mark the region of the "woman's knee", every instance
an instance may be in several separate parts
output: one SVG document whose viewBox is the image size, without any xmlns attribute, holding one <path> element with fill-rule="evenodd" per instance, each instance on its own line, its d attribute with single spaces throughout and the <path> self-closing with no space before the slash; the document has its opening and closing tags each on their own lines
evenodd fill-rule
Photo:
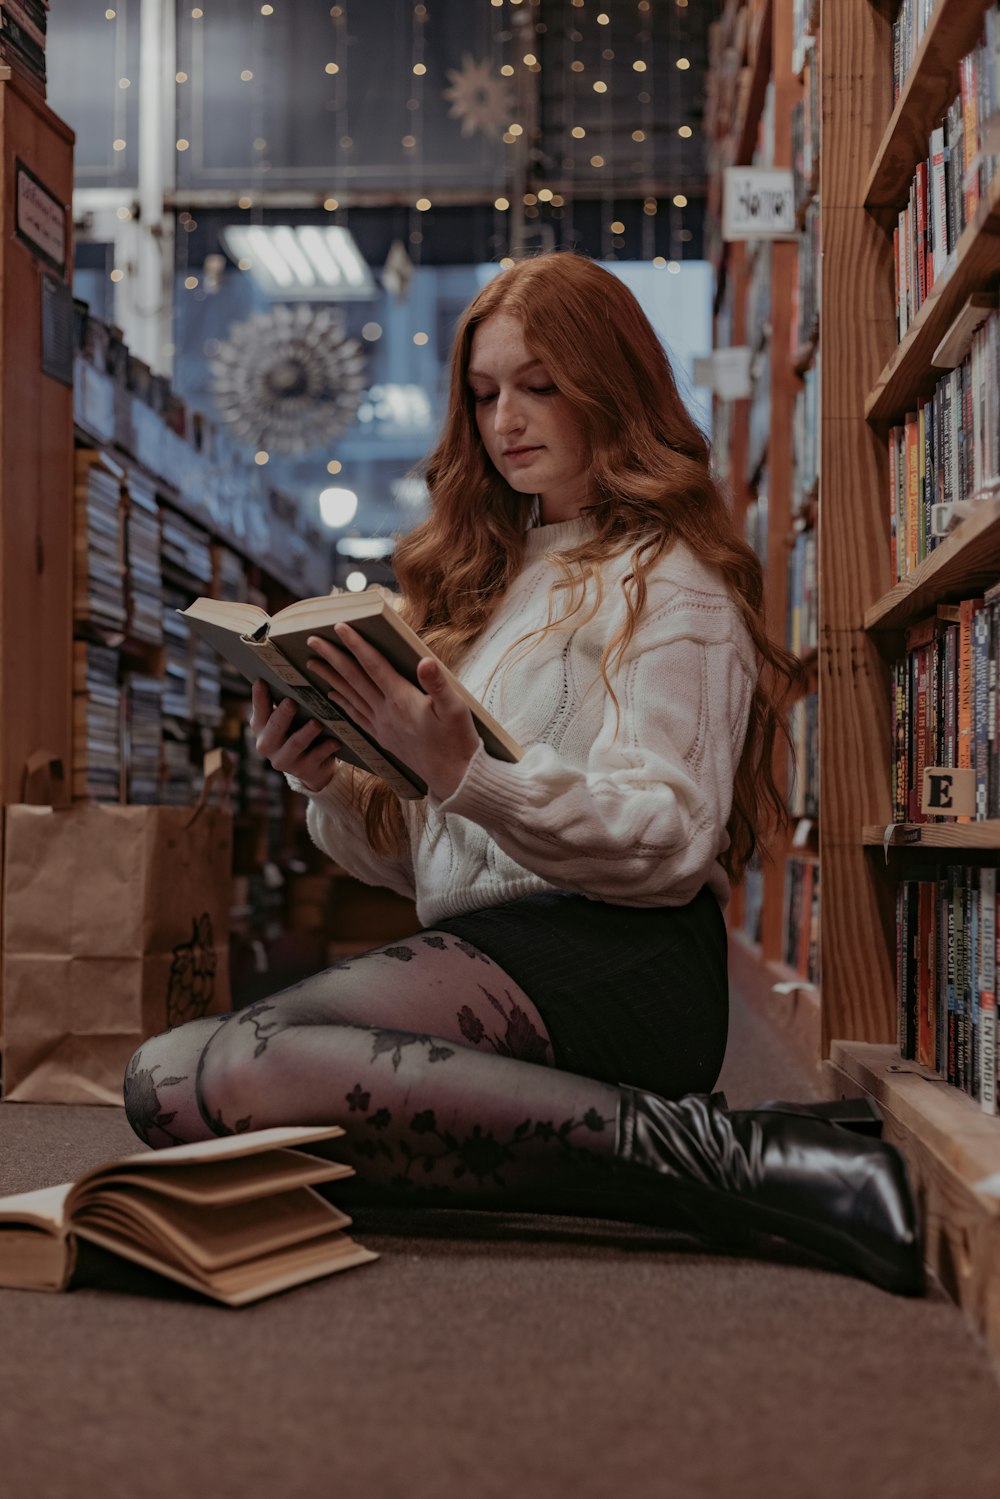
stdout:
<svg viewBox="0 0 1000 1499">
<path fill-rule="evenodd" d="M 208 1041 L 227 1017 L 214 1016 L 201 1018 L 150 1037 L 137 1048 L 126 1067 L 123 1082 L 123 1097 L 126 1115 L 133 1129 L 148 1144 L 162 1145 L 193 1137 L 188 1127 L 179 1138 L 168 1128 L 180 1115 L 196 1114 L 195 1087 L 198 1061 Z"/>
</svg>

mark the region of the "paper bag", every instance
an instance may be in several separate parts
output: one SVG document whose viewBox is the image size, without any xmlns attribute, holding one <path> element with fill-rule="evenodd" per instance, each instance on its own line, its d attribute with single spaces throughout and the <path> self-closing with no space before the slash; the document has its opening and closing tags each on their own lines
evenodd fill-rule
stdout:
<svg viewBox="0 0 1000 1499">
<path fill-rule="evenodd" d="M 193 808 L 83 804 L 66 807 L 11 805 L 5 810 L 3 1003 L 4 1007 L 3 1095 L 13 1101 L 121 1104 L 124 1067 L 141 1041 L 177 1023 L 230 1008 L 228 945 L 231 880 L 232 818 L 229 810 L 203 802 Z"/>
</svg>

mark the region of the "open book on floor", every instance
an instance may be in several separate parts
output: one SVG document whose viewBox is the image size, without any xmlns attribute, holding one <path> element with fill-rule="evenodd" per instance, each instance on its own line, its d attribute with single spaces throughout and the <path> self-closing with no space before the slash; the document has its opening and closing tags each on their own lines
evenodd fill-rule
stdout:
<svg viewBox="0 0 1000 1499">
<path fill-rule="evenodd" d="M 404 799 L 420 799 L 428 789 L 419 775 L 379 745 L 330 702 L 327 685 L 308 670 L 307 662 L 316 655 L 305 642 L 315 634 L 338 646 L 334 625 L 347 621 L 403 675 L 416 684 L 416 667 L 420 658 L 438 659 L 399 615 L 390 599 L 374 588 L 354 594 L 337 594 L 301 600 L 271 615 L 248 603 L 199 598 L 182 612 L 194 629 L 251 681 L 259 677 L 267 681 L 276 700 L 291 696 L 300 710 L 299 723 L 310 717 L 342 744 L 340 758 L 381 777 Z M 439 661 L 450 682 L 466 702 L 488 754 L 513 763 L 521 758 L 522 748 Z"/>
<path fill-rule="evenodd" d="M 271 1128 L 134 1155 L 100 1166 L 71 1183 L 0 1198 L 0 1287 L 57 1291 L 66 1289 L 73 1277 L 79 1240 L 85 1240 L 231 1306 L 240 1306 L 291 1287 L 378 1258 L 343 1232 L 352 1220 L 312 1188 L 355 1175 L 350 1166 L 309 1153 L 309 1146 L 343 1136 L 344 1130 L 333 1126 Z"/>
</svg>

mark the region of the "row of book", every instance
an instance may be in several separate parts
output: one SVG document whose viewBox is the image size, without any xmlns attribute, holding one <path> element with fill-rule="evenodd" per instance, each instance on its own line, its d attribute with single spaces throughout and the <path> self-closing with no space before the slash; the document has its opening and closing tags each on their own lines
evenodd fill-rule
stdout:
<svg viewBox="0 0 1000 1499">
<path fill-rule="evenodd" d="M 818 647 L 818 541 L 816 528 L 806 523 L 804 517 L 800 517 L 793 532 L 793 538 L 789 559 L 787 607 L 787 648 L 799 656 L 805 656 Z"/>
<path fill-rule="evenodd" d="M 968 598 L 955 605 L 938 605 L 934 615 L 909 628 L 906 634 L 906 654 L 893 664 L 893 718 L 894 760 L 892 768 L 893 814 L 894 822 L 979 821 L 1000 817 L 1000 728 L 997 711 L 997 682 L 1000 659 L 1000 582 L 980 597 Z M 920 805 L 924 769 L 941 766 L 971 770 L 975 779 L 975 814 L 924 813 Z"/>
<path fill-rule="evenodd" d="M 803 374 L 801 387 L 796 393 L 793 415 L 793 433 L 791 510 L 793 515 L 800 515 L 814 497 L 818 480 L 820 455 L 819 436 L 820 360 L 815 358 Z"/>
<path fill-rule="evenodd" d="M 819 200 L 815 198 L 804 211 L 802 232 L 798 235 L 798 251 L 793 270 L 791 297 L 792 316 L 790 321 L 791 357 L 797 361 L 818 335 L 821 288 L 820 212 Z"/>
<path fill-rule="evenodd" d="M 49 0 L 0 0 L 0 57 L 44 95 L 46 83 L 46 46 Z"/>
<path fill-rule="evenodd" d="M 918 162 L 906 205 L 900 209 L 893 235 L 898 334 L 901 339 L 942 273 L 966 225 L 971 221 L 995 174 L 1000 146 L 1000 3 L 986 12 L 980 44 L 961 60 L 960 91 L 929 138 L 927 159 Z"/>
<path fill-rule="evenodd" d="M 958 331 L 944 340 L 938 361 L 955 365 L 938 380 L 932 395 L 918 402 L 917 410 L 906 413 L 903 424 L 892 427 L 889 434 L 890 532 L 894 578 L 903 578 L 932 552 L 946 533 L 951 511 L 935 511 L 935 506 L 948 506 L 988 495 L 1000 486 L 1000 312 L 989 310 L 996 297 L 988 293 L 973 297 L 954 326 Z"/>
<path fill-rule="evenodd" d="M 892 24 L 893 103 L 896 103 L 910 70 L 916 53 L 937 0 L 901 0 L 896 18 Z"/>
<path fill-rule="evenodd" d="M 997 976 L 997 872 L 995 866 L 947 865 L 905 872 L 897 887 L 897 941 L 896 964 L 898 1043 L 901 1056 L 925 1066 L 978 1101 L 984 1113 L 996 1113 L 997 1079 L 996 986 Z"/>
<path fill-rule="evenodd" d="M 819 817 L 819 707 L 818 692 L 812 691 L 797 700 L 789 710 L 789 811 L 794 818 L 814 820 Z"/>
<path fill-rule="evenodd" d="M 820 149 L 821 87 L 819 67 L 819 40 L 815 34 L 805 34 L 799 50 L 802 60 L 803 93 L 792 107 L 790 121 L 795 210 L 800 213 L 817 192 Z"/>
<path fill-rule="evenodd" d="M 181 611 L 200 593 L 245 600 L 251 591 L 242 559 L 228 548 L 212 543 L 208 533 L 160 501 L 155 481 L 131 465 L 126 469 L 101 449 L 79 448 L 75 454 L 74 717 L 74 795 L 83 799 L 188 805 L 199 793 L 204 754 L 212 745 L 223 716 L 221 659 L 201 640 L 195 641 Z M 226 688 L 246 697 L 243 677 Z"/>
<path fill-rule="evenodd" d="M 818 858 L 811 856 L 793 857 L 786 859 L 785 868 L 783 927 L 784 944 L 783 957 L 786 964 L 811 984 L 818 986 L 820 981 L 819 912 L 820 890 L 820 866 Z"/>
</svg>

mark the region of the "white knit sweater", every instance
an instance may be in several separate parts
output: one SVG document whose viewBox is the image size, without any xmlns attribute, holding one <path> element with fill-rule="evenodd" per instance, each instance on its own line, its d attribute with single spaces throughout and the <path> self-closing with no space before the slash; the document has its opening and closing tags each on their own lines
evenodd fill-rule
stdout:
<svg viewBox="0 0 1000 1499">
<path fill-rule="evenodd" d="M 707 883 L 723 905 L 729 896 L 729 882 L 718 860 L 726 846 L 734 775 L 744 741 L 758 665 L 754 646 L 720 576 L 679 543 L 649 572 L 647 606 L 625 655 L 611 676 L 622 710 L 617 735 L 614 704 L 599 675 L 600 654 L 627 617 L 621 581 L 629 570 L 628 554 L 611 559 L 603 569 L 604 597 L 588 620 L 593 594 L 566 626 L 545 636 L 525 655 L 514 649 L 498 673 L 494 669 L 517 639 L 548 620 L 550 587 L 561 574 L 550 555 L 577 545 L 589 531 L 590 521 L 580 519 L 529 530 L 524 565 L 483 636 L 471 647 L 456 674 L 526 749 L 519 764 L 500 763 L 478 748 L 457 790 L 444 801 L 402 802 L 410 844 L 397 860 L 373 854 L 351 797 L 352 769 L 340 764 L 329 787 L 309 799 L 308 826 L 315 843 L 359 879 L 415 898 L 419 920 L 427 927 L 437 920 L 554 888 L 621 905 L 647 907 L 685 904 Z"/>
</svg>

